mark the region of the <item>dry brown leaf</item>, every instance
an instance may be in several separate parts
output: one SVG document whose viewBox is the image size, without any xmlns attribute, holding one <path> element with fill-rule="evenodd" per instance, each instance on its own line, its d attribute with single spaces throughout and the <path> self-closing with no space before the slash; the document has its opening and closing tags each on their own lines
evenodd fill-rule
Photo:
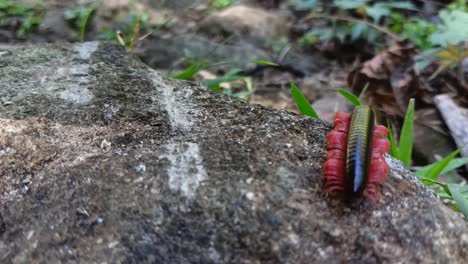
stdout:
<svg viewBox="0 0 468 264">
<path fill-rule="evenodd" d="M 364 86 L 368 83 L 368 89 L 364 98 L 377 110 L 389 116 L 403 116 L 410 97 L 415 97 L 413 92 L 417 91 L 418 82 L 417 77 L 412 70 L 412 57 L 414 53 L 414 47 L 407 42 L 400 42 L 377 54 L 374 58 L 363 63 L 350 72 L 348 76 L 348 84 L 354 94 L 359 94 Z"/>
<path fill-rule="evenodd" d="M 388 80 L 396 69 L 407 63 L 412 60 L 412 56 L 414 53 L 414 47 L 406 42 L 402 42 L 394 45 L 376 55 L 375 57 L 359 66 L 358 68 L 351 72 L 348 78 L 348 83 L 353 85 L 356 81 L 356 78 L 358 74 L 364 75 L 368 78 L 379 80 Z"/>
</svg>

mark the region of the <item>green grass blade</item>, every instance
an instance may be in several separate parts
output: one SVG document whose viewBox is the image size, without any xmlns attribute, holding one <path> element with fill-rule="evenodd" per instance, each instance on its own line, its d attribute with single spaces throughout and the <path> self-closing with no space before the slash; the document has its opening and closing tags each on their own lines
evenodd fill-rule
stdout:
<svg viewBox="0 0 468 264">
<path fill-rule="evenodd" d="M 459 190 L 463 195 L 467 195 L 468 193 L 468 185 L 459 185 Z"/>
<path fill-rule="evenodd" d="M 206 66 L 203 64 L 192 64 L 183 70 L 181 73 L 171 76 L 171 78 L 181 80 L 186 80 L 190 79 L 197 74 L 200 70 L 204 68 Z"/>
<path fill-rule="evenodd" d="M 414 110 L 415 104 L 414 99 L 410 99 L 410 100 L 404 121 L 400 136 L 399 149 L 399 158 L 405 165 L 409 167 L 411 162 L 413 143 L 414 118 Z"/>
<path fill-rule="evenodd" d="M 81 20 L 80 23 L 79 27 L 80 33 L 80 40 L 83 41 L 84 41 L 86 30 L 89 20 L 91 16 L 99 5 L 99 1 L 98 1 L 94 3 L 90 6 L 90 7 L 86 9 L 84 15 Z"/>
<path fill-rule="evenodd" d="M 274 66 L 279 66 L 278 64 L 267 60 L 257 60 L 253 61 L 255 64 L 259 65 Z"/>
<path fill-rule="evenodd" d="M 291 82 L 291 93 L 301 113 L 305 115 L 309 116 L 313 118 L 319 118 L 317 114 L 307 99 L 293 82 Z"/>
<path fill-rule="evenodd" d="M 361 104 L 361 103 L 358 97 L 357 97 L 351 93 L 341 88 L 339 90 L 338 88 L 338 93 L 339 93 L 346 99 L 351 103 L 356 106 L 360 106 Z"/>
<path fill-rule="evenodd" d="M 369 82 L 366 82 L 366 83 L 361 91 L 360 95 L 359 96 L 359 100 L 363 99 L 365 95 L 367 92 L 369 86 Z"/>
<path fill-rule="evenodd" d="M 452 196 L 447 194 L 446 191 L 442 190 L 438 190 L 437 192 L 436 190 L 437 197 L 438 195 L 440 199 L 448 199 L 452 200 L 453 199 Z"/>
<path fill-rule="evenodd" d="M 452 195 L 449 189 L 447 184 L 431 179 L 427 178 L 425 178 L 424 177 L 420 179 L 423 184 L 427 186 L 429 186 L 435 184 L 440 186 L 450 198 Z"/>
<path fill-rule="evenodd" d="M 203 80 L 200 82 L 208 86 L 217 85 L 221 84 L 222 83 L 228 83 L 241 80 L 243 80 L 247 77 L 241 76 L 225 76 L 217 78 L 213 79 Z"/>
<path fill-rule="evenodd" d="M 443 159 L 434 164 L 434 165 L 425 175 L 425 177 L 431 179 L 435 180 L 447 166 L 463 148 L 464 147 L 460 147 L 449 155 Z"/>
<path fill-rule="evenodd" d="M 463 214 L 466 217 L 468 217 L 468 200 L 460 191 L 458 185 L 453 184 L 449 184 L 448 187 L 452 195 L 452 197 L 456 204 L 458 208 Z"/>
<path fill-rule="evenodd" d="M 468 164 L 468 158 L 453 158 L 448 164 L 442 171 L 441 174 L 444 174 L 454 170 L 464 165 Z M 437 163 L 432 163 L 434 164 L 427 165 L 420 169 L 415 172 L 416 176 L 421 177 L 422 177 L 428 173 L 433 167 L 437 165 Z"/>
<path fill-rule="evenodd" d="M 389 131 L 389 139 L 391 146 L 390 153 L 394 158 L 399 159 L 399 151 L 398 146 L 395 140 L 391 124 L 389 123 L 391 122 L 387 122 L 387 127 Z"/>
</svg>

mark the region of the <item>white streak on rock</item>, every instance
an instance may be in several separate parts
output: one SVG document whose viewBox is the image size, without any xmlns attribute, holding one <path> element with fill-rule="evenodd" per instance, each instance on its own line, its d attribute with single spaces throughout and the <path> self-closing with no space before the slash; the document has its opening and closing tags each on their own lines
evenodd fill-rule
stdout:
<svg viewBox="0 0 468 264">
<path fill-rule="evenodd" d="M 88 75 L 89 65 L 85 64 L 81 64 L 68 67 L 59 67 L 54 69 L 50 69 L 51 73 L 45 78 L 40 78 L 41 85 L 45 86 L 45 91 L 58 93 L 59 97 L 68 102 L 78 104 L 84 104 L 89 102 L 93 99 L 93 95 L 88 89 L 89 84 L 93 82 L 95 77 Z"/>
<path fill-rule="evenodd" d="M 60 93 L 60 97 L 66 101 L 71 102 L 69 103 L 82 104 L 87 103 L 91 101 L 93 97 L 89 91 L 86 87 L 73 87 L 71 88 L 66 90 Z"/>
<path fill-rule="evenodd" d="M 75 50 L 78 51 L 81 59 L 88 60 L 91 56 L 97 49 L 99 45 L 99 42 L 95 41 L 91 41 L 93 42 L 87 42 L 78 44 L 75 46 Z"/>
<path fill-rule="evenodd" d="M 159 87 L 161 88 L 162 98 L 160 99 L 163 105 L 167 112 L 172 129 L 179 130 L 188 131 L 192 125 L 192 123 L 187 113 L 190 111 L 194 112 L 195 110 L 191 108 L 189 104 L 187 103 L 190 99 L 185 102 L 181 102 L 180 99 L 190 97 L 192 94 L 192 90 L 188 88 L 186 89 L 181 88 L 181 90 L 176 93 L 173 86 L 170 84 L 165 85 L 162 88 L 161 85 L 162 79 L 158 73 L 154 70 L 150 70 L 150 75 L 152 82 L 153 80 L 154 87 Z"/>
<path fill-rule="evenodd" d="M 386 162 L 390 167 L 391 169 L 389 175 L 392 177 L 394 177 L 400 180 L 401 180 L 404 178 L 400 175 L 404 175 L 406 169 L 403 163 L 395 159 L 388 154 L 386 154 L 385 157 Z"/>
<path fill-rule="evenodd" d="M 168 177 L 168 186 L 173 191 L 180 192 L 182 196 L 191 199 L 196 196 L 196 192 L 201 183 L 207 176 L 198 144 L 186 142 L 188 143 L 179 143 L 167 144 L 165 147 L 167 152 L 160 157 L 165 158 L 169 160 L 170 164 L 167 171 Z M 168 116 L 168 120 L 169 124 L 173 130 L 184 131 L 190 131 L 192 124 L 191 120 L 191 115 L 196 114 L 197 110 L 190 105 L 190 98 L 193 92 L 189 87 L 181 87 L 177 91 L 172 83 L 164 81 L 160 75 L 155 71 L 149 68 L 149 75 L 154 87 L 161 92 L 159 100 L 166 111 Z"/>
<path fill-rule="evenodd" d="M 202 158 L 199 149 L 199 145 L 195 143 L 183 143 L 179 144 L 169 144 L 164 146 L 168 152 L 160 157 L 165 158 L 169 160 L 170 164 L 167 171 L 169 179 L 168 184 L 170 189 L 181 193 L 184 197 L 191 198 L 195 196 L 197 189 L 203 180 L 207 177 Z"/>
</svg>

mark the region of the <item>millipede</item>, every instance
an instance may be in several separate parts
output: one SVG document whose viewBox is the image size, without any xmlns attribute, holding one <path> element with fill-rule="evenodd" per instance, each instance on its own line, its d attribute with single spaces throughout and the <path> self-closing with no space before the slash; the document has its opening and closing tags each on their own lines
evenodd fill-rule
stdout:
<svg viewBox="0 0 468 264">
<path fill-rule="evenodd" d="M 373 111 L 368 105 L 360 105 L 355 108 L 352 115 L 342 112 L 336 112 L 334 119 L 334 128 L 327 136 L 327 149 L 326 160 L 323 166 L 323 175 L 325 192 L 343 192 L 346 198 L 354 197 L 362 195 L 372 201 L 373 203 L 378 204 L 380 199 L 380 189 L 388 175 L 390 168 L 385 160 L 385 153 L 389 151 L 390 147 L 390 143 L 386 138 L 388 135 L 388 129 L 384 126 L 378 125 L 374 125 L 375 120 Z"/>
</svg>

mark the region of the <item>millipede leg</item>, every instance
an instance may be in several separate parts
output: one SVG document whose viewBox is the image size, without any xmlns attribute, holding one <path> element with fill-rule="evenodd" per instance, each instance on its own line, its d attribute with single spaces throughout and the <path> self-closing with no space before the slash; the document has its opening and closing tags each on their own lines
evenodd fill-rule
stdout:
<svg viewBox="0 0 468 264">
<path fill-rule="evenodd" d="M 385 153 L 390 149 L 390 145 L 389 141 L 385 138 L 388 134 L 387 128 L 383 126 L 375 126 L 373 133 L 373 141 L 371 153 L 369 169 L 368 180 L 367 184 L 363 192 L 364 196 L 376 204 L 380 201 L 380 189 L 388 175 L 390 168 L 385 160 Z"/>
<path fill-rule="evenodd" d="M 327 152 L 326 161 L 323 167 L 323 177 L 325 190 L 328 192 L 343 191 L 345 187 L 344 183 L 345 181 L 345 170 L 346 152 L 348 132 L 349 131 L 350 115 L 342 112 L 337 112 L 335 115 L 333 130 L 327 135 Z"/>
</svg>

